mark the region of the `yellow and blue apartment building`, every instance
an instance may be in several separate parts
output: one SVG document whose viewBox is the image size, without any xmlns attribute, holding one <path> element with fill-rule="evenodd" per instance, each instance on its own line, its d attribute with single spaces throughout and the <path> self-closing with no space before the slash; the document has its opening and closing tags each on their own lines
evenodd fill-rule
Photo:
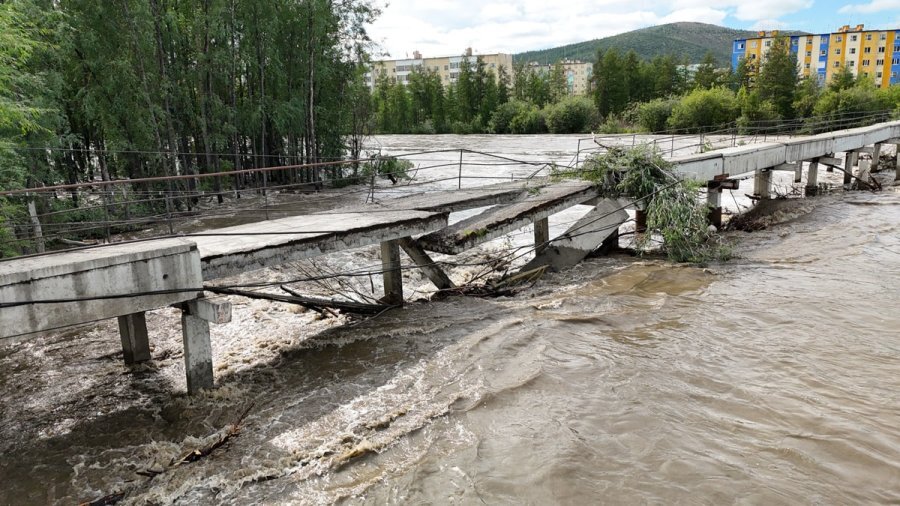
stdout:
<svg viewBox="0 0 900 506">
<path fill-rule="evenodd" d="M 833 75 L 846 65 L 855 76 L 870 77 L 879 88 L 900 84 L 900 29 L 888 30 L 865 30 L 864 24 L 852 28 L 847 24 L 835 33 L 812 35 L 790 35 L 790 50 L 797 55 L 798 75 L 802 77 L 815 77 L 821 85 L 830 82 Z M 760 32 L 756 38 L 736 39 L 733 44 L 732 65 L 735 69 L 742 59 L 746 59 L 748 66 L 757 71 L 780 33 L 775 32 Z"/>
</svg>

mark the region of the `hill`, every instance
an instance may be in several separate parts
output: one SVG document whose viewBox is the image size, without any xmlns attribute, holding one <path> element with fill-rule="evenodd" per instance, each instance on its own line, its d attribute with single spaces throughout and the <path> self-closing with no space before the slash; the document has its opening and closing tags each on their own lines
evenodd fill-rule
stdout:
<svg viewBox="0 0 900 506">
<path fill-rule="evenodd" d="M 726 67 L 731 59 L 732 42 L 735 38 L 755 37 L 757 32 L 693 22 L 679 22 L 640 29 L 609 37 L 542 50 L 526 52 L 514 55 L 514 61 L 536 61 L 542 63 L 552 63 L 565 58 L 593 61 L 597 48 L 606 49 L 614 47 L 624 52 L 634 50 L 642 59 L 651 59 L 657 56 L 673 54 L 688 58 L 690 63 L 699 63 L 707 51 L 711 51 L 719 64 Z"/>
</svg>

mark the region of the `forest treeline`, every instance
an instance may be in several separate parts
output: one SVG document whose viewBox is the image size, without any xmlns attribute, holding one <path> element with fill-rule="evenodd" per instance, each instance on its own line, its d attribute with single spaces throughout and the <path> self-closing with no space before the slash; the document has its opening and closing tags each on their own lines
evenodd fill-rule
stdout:
<svg viewBox="0 0 900 506">
<path fill-rule="evenodd" d="M 345 155 L 344 133 L 353 129 L 354 101 L 368 95 L 360 73 L 368 41 L 364 28 L 378 12 L 367 0 L 194 0 L 11 0 L 0 3 L 0 152 L 3 174 L 0 187 L 8 188 L 121 177 L 191 174 L 331 160 Z"/>
<path fill-rule="evenodd" d="M 615 48 L 597 52 L 591 78 L 592 91 L 588 97 L 568 96 L 563 67 L 558 63 L 549 71 L 536 70 L 522 63 L 514 64 L 512 79 L 502 66 L 496 76 L 479 61 L 474 65 L 463 64 L 457 81 L 444 86 L 436 72 L 415 71 L 406 86 L 386 77 L 378 78 L 374 91 L 375 131 L 379 133 L 586 133 L 592 131 L 607 133 L 634 132 L 704 132 L 730 127 L 749 132 L 760 125 L 769 126 L 787 122 L 794 125 L 796 119 L 815 117 L 810 132 L 832 123 L 834 119 L 900 108 L 900 87 L 877 89 L 871 76 L 855 75 L 846 67 L 840 67 L 827 87 L 814 78 L 798 79 L 796 56 L 790 52 L 790 39 L 785 37 L 775 41 L 766 59 L 754 67 L 753 62 L 741 61 L 737 69 L 720 69 L 711 53 L 693 70 L 673 55 L 642 61 L 633 50 L 623 54 Z"/>
<path fill-rule="evenodd" d="M 369 92 L 363 80 L 369 41 L 364 30 L 379 12 L 370 0 L 0 0 L 0 191 L 115 179 L 216 173 L 225 171 L 328 161 L 358 155 L 364 126 L 369 120 Z M 128 186 L 102 195 L 106 210 L 84 209 L 83 194 L 73 189 L 68 200 L 44 194 L 0 199 L 0 256 L 24 251 L 11 246 L 15 240 L 36 234 L 28 228 L 38 219 L 51 222 L 129 220 L 137 216 L 159 215 L 163 202 L 140 197 L 161 191 L 194 195 L 203 188 L 223 197 L 219 189 L 253 185 L 252 178 L 269 177 L 268 183 L 320 183 L 322 175 L 316 169 L 227 178 L 190 179 Z M 165 200 L 168 214 L 191 204 L 190 200 Z M 64 216 L 57 211 L 75 209 Z"/>
</svg>

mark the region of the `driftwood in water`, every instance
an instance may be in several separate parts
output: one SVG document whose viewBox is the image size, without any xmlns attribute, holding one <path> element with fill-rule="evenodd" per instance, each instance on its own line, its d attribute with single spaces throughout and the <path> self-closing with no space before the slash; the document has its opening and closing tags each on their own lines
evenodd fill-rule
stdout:
<svg viewBox="0 0 900 506">
<path fill-rule="evenodd" d="M 290 295 L 289 296 L 216 287 L 207 287 L 206 290 L 215 293 L 226 295 L 234 295 L 257 299 L 267 300 L 300 305 L 322 314 L 328 313 L 333 314 L 329 309 L 336 309 L 348 313 L 368 315 L 378 314 L 393 307 L 389 305 L 370 304 L 321 299 L 303 296 L 285 286 L 280 287 Z"/>
</svg>

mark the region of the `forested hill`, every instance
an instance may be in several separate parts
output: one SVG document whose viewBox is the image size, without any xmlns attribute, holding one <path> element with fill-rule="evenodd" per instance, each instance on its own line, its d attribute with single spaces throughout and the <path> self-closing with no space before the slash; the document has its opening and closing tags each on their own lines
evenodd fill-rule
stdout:
<svg viewBox="0 0 900 506">
<path fill-rule="evenodd" d="M 535 61 L 543 63 L 553 63 L 563 58 L 578 59 L 587 61 L 594 60 L 597 48 L 606 49 L 614 47 L 624 52 L 634 50 L 642 59 L 651 59 L 657 56 L 672 54 L 687 58 L 692 63 L 700 63 L 707 51 L 711 51 L 718 63 L 724 66 L 730 62 L 733 39 L 755 36 L 756 32 L 729 28 L 715 25 L 691 22 L 679 22 L 640 29 L 604 38 L 542 50 L 525 52 L 514 56 L 514 61 Z"/>
</svg>

